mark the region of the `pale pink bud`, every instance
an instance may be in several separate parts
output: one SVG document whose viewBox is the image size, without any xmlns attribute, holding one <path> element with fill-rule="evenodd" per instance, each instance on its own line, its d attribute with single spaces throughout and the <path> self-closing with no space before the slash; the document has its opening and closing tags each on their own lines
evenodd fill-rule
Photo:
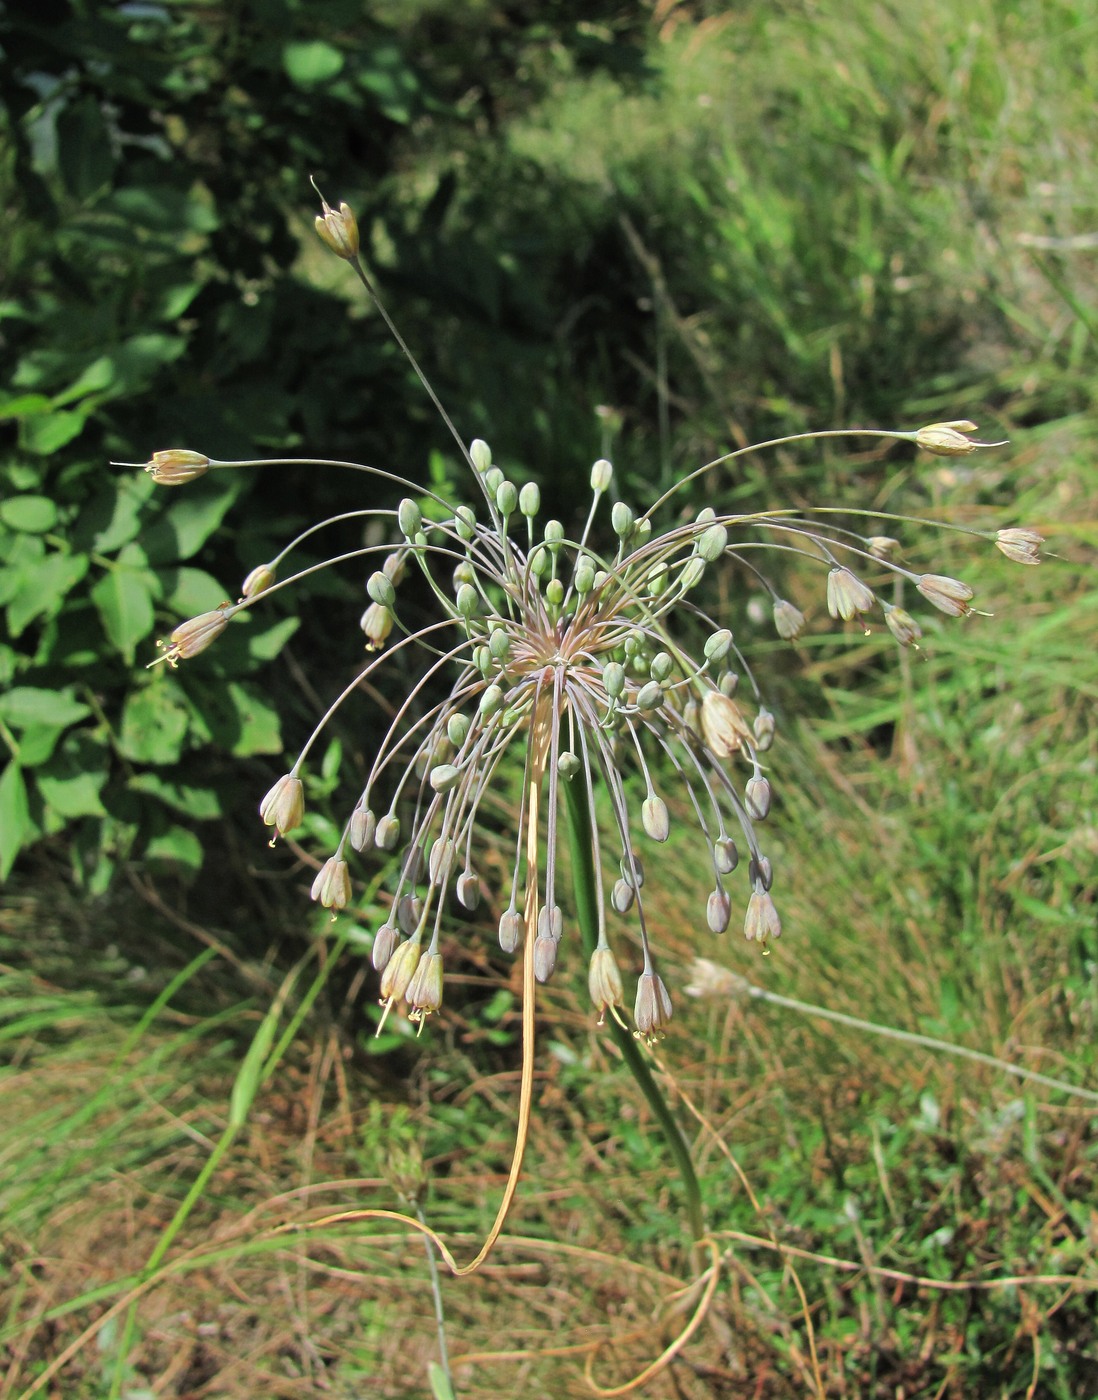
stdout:
<svg viewBox="0 0 1098 1400">
<path fill-rule="evenodd" d="M 266 825 L 273 826 L 281 836 L 301 824 L 304 813 L 303 784 L 293 773 L 281 776 L 261 801 L 259 812 Z"/>
<path fill-rule="evenodd" d="M 749 899 L 744 922 L 745 937 L 749 940 L 754 940 L 765 946 L 768 939 L 780 937 L 782 929 L 780 920 L 773 900 L 769 892 L 763 888 L 761 882 L 756 882 L 756 886 Z"/>
<path fill-rule="evenodd" d="M 205 474 L 210 465 L 210 459 L 203 454 L 185 449 L 171 449 L 154 452 L 144 470 L 158 485 L 175 486 L 187 484 Z"/>
<path fill-rule="evenodd" d="M 930 602 L 941 611 L 951 616 L 963 616 L 971 610 L 968 605 L 973 596 L 973 591 L 963 582 L 950 577 L 931 574 L 924 574 L 916 580 L 917 590 Z"/>
<path fill-rule="evenodd" d="M 776 599 L 773 605 L 773 617 L 776 630 L 781 638 L 788 640 L 793 640 L 801 636 L 806 626 L 805 616 L 797 607 L 787 600 L 783 599 Z"/>
<path fill-rule="evenodd" d="M 739 708 L 733 700 L 716 690 L 709 690 L 703 698 L 700 715 L 702 735 L 707 746 L 718 758 L 727 758 L 739 750 L 745 742 L 751 742 L 753 737 L 752 731 Z"/>
<path fill-rule="evenodd" d="M 321 239 L 337 256 L 349 260 L 356 259 L 359 251 L 359 236 L 356 219 L 350 207 L 344 202 L 340 204 L 338 211 L 334 211 L 322 200 L 323 214 L 315 219 L 316 230 Z"/>
<path fill-rule="evenodd" d="M 903 646 L 913 645 L 922 635 L 922 629 L 918 622 L 904 609 L 886 604 L 885 611 L 885 618 L 886 624 L 898 643 Z"/>
<path fill-rule="evenodd" d="M 832 618 L 850 621 L 857 615 L 870 611 L 875 600 L 872 590 L 846 567 L 834 567 L 829 572 L 827 582 L 827 609 Z"/>
<path fill-rule="evenodd" d="M 623 987 L 620 972 L 610 947 L 596 948 L 591 958 L 589 969 L 589 993 L 601 1019 L 608 1008 L 623 1004 Z"/>
<path fill-rule="evenodd" d="M 1038 550 L 1044 542 L 1044 537 L 1036 531 L 1030 529 L 1013 527 L 997 531 L 996 544 L 1000 551 L 1008 558 L 1016 562 L 1027 565 L 1038 565 L 1040 561 Z"/>
<path fill-rule="evenodd" d="M 921 428 L 914 434 L 914 439 L 918 445 L 937 455 L 950 456 L 967 455 L 982 447 L 1002 446 L 1002 443 L 988 443 L 976 441 L 966 435 L 977 431 L 977 425 L 967 420 L 959 420 L 948 422 L 934 423 Z"/>
<path fill-rule="evenodd" d="M 311 888 L 310 897 L 324 907 L 334 910 L 342 910 L 351 898 L 351 884 L 347 862 L 338 856 L 328 857 L 315 878 Z"/>
<path fill-rule="evenodd" d="M 404 994 L 405 1001 L 413 1008 L 412 1019 L 420 1019 L 440 1009 L 442 1003 L 443 987 L 443 960 L 441 954 L 426 952 L 420 959 Z"/>
<path fill-rule="evenodd" d="M 231 606 L 227 602 L 217 609 L 200 615 L 181 624 L 172 632 L 163 655 L 157 660 L 165 660 L 173 669 L 180 660 L 189 658 L 206 649 L 225 630 L 231 614 Z M 166 644 L 157 643 L 162 647 Z"/>
<path fill-rule="evenodd" d="M 647 1038 L 654 1038 L 669 1022 L 672 1017 L 672 1006 L 670 998 L 662 979 L 655 972 L 646 972 L 640 977 L 634 1011 L 634 1020 L 639 1033 Z"/>
</svg>

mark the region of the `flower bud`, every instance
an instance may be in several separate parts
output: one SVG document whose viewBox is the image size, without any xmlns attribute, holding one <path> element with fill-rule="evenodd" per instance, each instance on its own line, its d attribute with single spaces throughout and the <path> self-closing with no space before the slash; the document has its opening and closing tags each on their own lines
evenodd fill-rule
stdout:
<svg viewBox="0 0 1098 1400">
<path fill-rule="evenodd" d="M 729 629 L 721 629 L 707 638 L 704 647 L 704 655 L 707 661 L 717 666 L 726 659 L 732 646 L 733 636 Z"/>
<path fill-rule="evenodd" d="M 403 997 L 411 981 L 420 959 L 421 946 L 418 938 L 413 937 L 405 941 L 398 946 L 387 961 L 382 972 L 380 987 L 380 994 L 382 1001 L 394 1001 Z"/>
<path fill-rule="evenodd" d="M 658 681 L 648 681 L 639 691 L 636 698 L 636 706 L 643 711 L 649 711 L 657 709 L 662 704 L 664 696 L 663 690 Z"/>
<path fill-rule="evenodd" d="M 376 602 L 371 602 L 360 619 L 360 626 L 366 636 L 366 649 L 372 652 L 383 648 L 393 628 L 394 618 L 389 608 Z"/>
<path fill-rule="evenodd" d="M 498 937 L 501 949 L 507 953 L 513 953 L 521 943 L 525 932 L 525 925 L 523 917 L 515 908 L 509 908 L 500 918 L 498 933 Z"/>
<path fill-rule="evenodd" d="M 667 652 L 661 651 L 653 657 L 649 668 L 649 672 L 653 680 L 662 684 L 667 681 L 673 671 L 673 662 L 671 657 Z"/>
<path fill-rule="evenodd" d="M 412 1008 L 412 1019 L 421 1019 L 441 1008 L 443 993 L 443 960 L 441 954 L 428 952 L 422 955 L 404 993 L 404 999 Z"/>
<path fill-rule="evenodd" d="M 518 490 L 512 481 L 506 480 L 501 481 L 495 493 L 495 497 L 497 508 L 502 516 L 506 519 L 513 515 L 518 505 Z"/>
<path fill-rule="evenodd" d="M 622 878 L 616 881 L 611 892 L 611 904 L 616 912 L 623 915 L 629 912 L 635 900 L 635 891 L 631 883 Z"/>
<path fill-rule="evenodd" d="M 453 840 L 446 837 L 437 837 L 432 844 L 428 862 L 429 877 L 432 884 L 441 885 L 447 881 L 451 872 L 456 855 L 456 848 Z"/>
<path fill-rule="evenodd" d="M 259 810 L 262 819 L 266 825 L 273 826 L 280 835 L 301 825 L 304 813 L 303 783 L 295 775 L 288 774 L 281 777 L 262 799 Z"/>
<path fill-rule="evenodd" d="M 1033 529 L 1013 528 L 999 529 L 996 535 L 996 546 L 1006 557 L 1016 562 L 1027 565 L 1038 565 L 1040 561 L 1038 550 L 1044 542 L 1044 537 Z"/>
<path fill-rule="evenodd" d="M 797 607 L 787 600 L 783 599 L 775 599 L 773 606 L 773 618 L 776 631 L 781 638 L 787 640 L 795 640 L 801 636 L 806 626 L 805 616 Z"/>
<path fill-rule="evenodd" d="M 366 585 L 368 596 L 376 603 L 389 609 L 393 608 L 395 604 L 395 590 L 393 584 L 387 575 L 382 571 L 376 571 L 370 575 Z"/>
<path fill-rule="evenodd" d="M 872 590 L 846 567 L 833 567 L 829 572 L 827 582 L 827 609 L 833 618 L 849 621 L 859 614 L 868 612 L 873 606 L 875 599 Z"/>
<path fill-rule="evenodd" d="M 950 577 L 931 574 L 924 574 L 916 580 L 917 590 L 930 602 L 941 611 L 951 616 L 964 616 L 970 611 L 968 604 L 973 596 L 973 590 L 961 581 Z"/>
<path fill-rule="evenodd" d="M 558 949 L 558 942 L 551 937 L 539 934 L 535 940 L 534 947 L 534 973 L 536 980 L 540 983 L 546 983 L 550 978 L 555 968 Z"/>
<path fill-rule="evenodd" d="M 590 481 L 591 490 L 597 495 L 601 495 L 608 489 L 612 481 L 613 469 L 611 463 L 605 459 L 598 459 L 593 465 L 591 470 Z"/>
<path fill-rule="evenodd" d="M 742 713 L 733 700 L 716 690 L 708 690 L 702 702 L 700 716 L 703 741 L 717 758 L 726 758 L 739 751 L 744 743 L 752 741 L 753 735 Z"/>
<path fill-rule="evenodd" d="M 611 661 L 607 663 L 603 670 L 602 676 L 604 689 L 609 699 L 619 699 L 623 693 L 625 686 L 625 671 L 620 663 Z"/>
<path fill-rule="evenodd" d="M 913 645 L 922 635 L 922 629 L 918 622 L 904 609 L 890 605 L 885 605 L 885 622 L 891 632 L 898 643 L 903 646 Z"/>
<path fill-rule="evenodd" d="M 393 923 L 387 922 L 377 930 L 371 952 L 371 959 L 374 969 L 379 972 L 383 971 L 390 959 L 399 941 L 399 931 Z"/>
<path fill-rule="evenodd" d="M 315 219 L 316 230 L 322 241 L 339 257 L 352 261 L 356 259 L 359 251 L 359 236 L 356 219 L 347 203 L 341 202 L 338 211 L 334 211 L 322 200 L 323 214 Z"/>
<path fill-rule="evenodd" d="M 625 502 L 619 501 L 614 503 L 611 512 L 611 524 L 615 534 L 624 541 L 632 533 L 634 522 L 634 514 L 631 508 Z"/>
<path fill-rule="evenodd" d="M 623 1005 L 623 989 L 621 975 L 611 949 L 604 946 L 596 949 L 591 958 L 589 968 L 589 993 L 601 1020 L 607 1008 Z"/>
<path fill-rule="evenodd" d="M 462 768 L 449 764 L 440 764 L 431 769 L 429 776 L 429 784 L 435 792 L 444 793 L 454 788 L 460 780 L 462 775 Z"/>
<path fill-rule="evenodd" d="M 567 781 L 571 781 L 581 769 L 581 762 L 576 754 L 569 752 L 562 752 L 559 756 L 557 766 L 559 775 Z"/>
<path fill-rule="evenodd" d="M 763 706 L 754 719 L 752 726 L 756 748 L 760 752 L 765 752 L 772 747 L 776 727 L 774 715 Z"/>
<path fill-rule="evenodd" d="M 446 727 L 447 737 L 455 749 L 460 749 L 464 742 L 469 730 L 469 720 L 464 714 L 456 712 L 451 714 L 447 720 Z"/>
<path fill-rule="evenodd" d="M 419 927 L 423 916 L 424 904 L 421 898 L 412 894 L 405 894 L 399 898 L 396 904 L 396 910 L 397 922 L 400 929 L 406 936 L 412 936 Z M 420 855 L 417 849 L 416 856 Z"/>
<path fill-rule="evenodd" d="M 241 601 L 252 599 L 271 587 L 276 580 L 276 572 L 270 564 L 263 564 L 253 568 L 245 578 L 241 591 Z"/>
<path fill-rule="evenodd" d="M 376 828 L 376 819 L 373 812 L 360 800 L 353 810 L 348 826 L 348 842 L 356 852 L 361 852 L 373 842 Z"/>
<path fill-rule="evenodd" d="M 392 851 L 397 845 L 400 835 L 400 819 L 389 813 L 377 822 L 374 839 L 377 849 L 384 851 Z"/>
<path fill-rule="evenodd" d="M 699 557 L 706 562 L 711 563 L 715 562 L 723 552 L 727 544 L 728 534 L 727 528 L 719 524 L 712 524 L 705 530 L 698 541 L 696 546 Z"/>
<path fill-rule="evenodd" d="M 581 597 L 590 593 L 594 589 L 596 570 L 589 559 L 584 558 L 576 566 L 574 577 L 574 584 L 576 591 Z"/>
<path fill-rule="evenodd" d="M 884 536 L 873 536 L 866 539 L 866 545 L 869 552 L 873 557 L 882 560 L 891 560 L 900 548 L 899 541 L 892 537 Z"/>
<path fill-rule="evenodd" d="M 479 607 L 480 599 L 477 591 L 471 584 L 461 584 L 457 591 L 456 598 L 457 613 L 467 621 L 474 616 Z"/>
<path fill-rule="evenodd" d="M 764 946 L 769 938 L 779 938 L 782 932 L 781 923 L 772 896 L 757 883 L 750 897 L 745 917 L 744 930 L 746 939 L 757 941 Z"/>
<path fill-rule="evenodd" d="M 764 821 L 771 810 L 772 792 L 770 783 L 763 775 L 755 774 L 747 783 L 745 787 L 745 807 L 750 817 L 755 821 Z"/>
<path fill-rule="evenodd" d="M 726 892 L 718 886 L 710 894 L 707 901 L 706 919 L 709 929 L 715 934 L 721 934 L 727 931 L 731 915 L 731 901 Z"/>
<path fill-rule="evenodd" d="M 168 486 L 184 485 L 204 475 L 210 466 L 210 459 L 203 454 L 185 449 L 171 449 L 154 452 L 144 469 L 156 484 Z"/>
<path fill-rule="evenodd" d="M 496 466 L 490 466 L 484 473 L 484 485 L 490 499 L 494 500 L 505 479 L 502 470 Z"/>
<path fill-rule="evenodd" d="M 977 425 L 967 420 L 961 420 L 952 422 L 934 423 L 921 428 L 915 434 L 914 439 L 918 445 L 937 455 L 950 456 L 967 455 L 982 446 L 999 445 L 978 443 L 963 435 L 977 431 Z"/>
<path fill-rule="evenodd" d="M 474 466 L 478 472 L 484 473 L 492 466 L 492 454 L 489 446 L 484 440 L 477 438 L 470 444 L 470 457 Z"/>
<path fill-rule="evenodd" d="M 680 577 L 680 583 L 684 592 L 688 591 L 696 586 L 703 576 L 706 562 L 699 556 L 695 555 L 689 558 L 684 565 Z"/>
<path fill-rule="evenodd" d="M 726 836 L 715 840 L 713 844 L 713 862 L 716 873 L 724 875 L 732 873 L 736 868 L 739 862 L 739 854 L 735 842 L 730 838 Z"/>
<path fill-rule="evenodd" d="M 324 907 L 334 910 L 342 910 L 350 900 L 352 891 L 347 862 L 339 856 L 333 856 L 328 858 L 316 876 L 311 888 L 310 897 Z"/>
<path fill-rule="evenodd" d="M 489 718 L 497 713 L 502 707 L 504 700 L 504 692 L 498 684 L 489 684 L 483 693 L 480 701 L 479 710 L 482 717 Z"/>
<path fill-rule="evenodd" d="M 662 979 L 653 972 L 646 972 L 640 977 L 634 1011 L 634 1019 L 639 1033 L 646 1038 L 654 1038 L 672 1018 L 671 1001 Z"/>
<path fill-rule="evenodd" d="M 227 603 L 217 609 L 204 613 L 181 624 L 170 634 L 169 642 L 160 660 L 165 660 L 173 669 L 180 660 L 190 658 L 206 649 L 224 630 L 228 623 L 232 610 Z"/>
<path fill-rule="evenodd" d="M 666 842 L 669 834 L 669 816 L 666 803 L 656 795 L 651 795 L 642 803 L 642 825 L 650 839 L 660 842 Z"/>
<path fill-rule="evenodd" d="M 471 912 L 478 907 L 481 895 L 481 890 L 479 878 L 476 873 L 466 870 L 458 879 L 456 883 L 456 896 L 462 907 Z"/>
<path fill-rule="evenodd" d="M 401 550 L 388 554 L 383 562 L 383 573 L 395 587 L 399 586 L 403 579 L 406 572 L 406 560 L 405 551 Z"/>
<path fill-rule="evenodd" d="M 518 502 L 520 512 L 528 519 L 533 519 L 539 513 L 541 500 L 540 489 L 535 482 L 527 482 L 520 489 Z"/>
<path fill-rule="evenodd" d="M 422 513 L 418 504 L 410 498 L 403 498 L 400 503 L 397 512 L 398 525 L 402 532 L 411 541 L 422 528 Z"/>
</svg>

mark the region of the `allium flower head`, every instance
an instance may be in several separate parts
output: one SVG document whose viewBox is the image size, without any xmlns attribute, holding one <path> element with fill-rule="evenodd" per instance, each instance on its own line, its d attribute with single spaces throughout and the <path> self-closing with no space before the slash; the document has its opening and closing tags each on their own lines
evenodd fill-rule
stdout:
<svg viewBox="0 0 1098 1400">
<path fill-rule="evenodd" d="M 807 555 L 826 569 L 826 608 L 835 619 L 862 618 L 880 606 L 896 640 L 907 646 L 921 634 L 914 618 L 877 594 L 878 579 L 913 586 L 944 613 L 964 614 L 973 593 L 957 579 L 911 572 L 894 563 L 879 534 L 861 537 L 781 510 L 743 515 L 706 508 L 693 520 L 656 526 L 662 499 L 641 514 L 626 500 L 608 500 L 614 470 L 604 458 L 595 463 L 575 527 L 541 517 L 538 484 L 513 480 L 481 439 L 465 446 L 460 445 L 475 506 L 452 503 L 386 470 L 356 467 L 408 492 L 397 507 L 356 512 L 380 520 L 389 538 L 329 562 L 361 567 L 369 603 L 360 621 L 368 658 L 261 804 L 262 819 L 282 833 L 303 819 L 302 766 L 337 707 L 355 692 L 374 694 L 378 668 L 394 667 L 401 687 L 337 845 L 312 883 L 312 898 L 336 913 L 353 900 L 352 856 L 395 852 L 391 913 L 375 936 L 373 956 L 386 1009 L 401 1001 L 417 1021 L 440 1009 L 443 998 L 442 914 L 451 905 L 475 911 L 488 880 L 478 869 L 485 810 L 513 777 L 519 788 L 516 828 L 499 899 L 498 943 L 509 954 L 529 943 L 536 977 L 547 981 L 576 941 L 575 923 L 561 879 L 562 805 L 585 813 L 597 896 L 597 945 L 589 967 L 589 993 L 600 1014 L 623 1005 L 624 991 L 608 933 L 616 915 L 634 921 L 640 961 L 634 1016 L 639 1034 L 658 1036 L 673 1015 L 670 996 L 654 965 L 644 879 L 644 851 L 667 843 L 677 821 L 689 820 L 692 845 L 706 854 L 713 885 L 698 897 L 697 924 L 722 934 L 739 908 L 745 937 L 765 947 L 783 931 L 771 890 L 774 873 L 758 837 L 776 797 L 759 757 L 775 743 L 775 719 L 733 634 L 703 611 L 703 583 L 728 561 L 769 590 L 777 633 L 789 641 L 803 634 L 806 616 L 772 587 L 757 563 L 763 549 Z M 241 602 L 191 620 L 173 631 L 165 658 L 173 664 L 210 646 L 234 615 L 293 583 L 282 567 L 295 546 L 330 523 L 321 521 L 248 578 Z M 385 316 L 358 258 L 358 234 L 350 209 L 325 207 L 316 227 L 326 244 L 351 264 Z M 967 421 L 884 434 L 947 452 L 973 451 Z M 414 574 L 435 599 L 436 616 L 412 627 L 401 598 Z M 1036 546 L 1018 530 L 997 544 L 1024 552 Z M 747 881 L 738 893 L 732 882 L 744 850 Z"/>
</svg>

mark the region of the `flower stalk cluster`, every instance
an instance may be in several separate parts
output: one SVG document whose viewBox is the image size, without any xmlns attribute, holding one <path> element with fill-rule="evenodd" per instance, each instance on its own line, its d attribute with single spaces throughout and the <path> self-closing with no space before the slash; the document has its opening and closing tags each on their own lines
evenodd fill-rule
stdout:
<svg viewBox="0 0 1098 1400">
<path fill-rule="evenodd" d="M 626 992 L 611 934 L 623 915 L 632 921 L 639 954 L 632 1019 L 641 1037 L 659 1037 L 672 1017 L 672 1000 L 656 967 L 645 888 L 645 860 L 671 840 L 676 821 L 688 825 L 691 844 L 705 852 L 711 886 L 699 902 L 699 924 L 720 935 L 738 918 L 746 938 L 767 951 L 783 930 L 773 891 L 776 876 L 762 838 L 775 796 L 766 756 L 776 740 L 776 720 L 730 630 L 708 615 L 702 603 L 706 576 L 729 563 L 768 591 L 777 636 L 793 643 L 807 628 L 806 614 L 771 585 L 760 563 L 769 552 L 807 557 L 820 565 L 826 609 L 833 619 L 865 626 L 878 615 L 901 646 L 917 644 L 921 625 L 894 601 L 893 581 L 905 581 L 933 607 L 953 618 L 968 613 L 974 593 L 957 578 L 908 570 L 896 558 L 896 541 L 884 535 L 858 535 L 792 510 L 736 514 L 707 509 L 657 530 L 653 516 L 610 496 L 615 476 L 609 460 L 594 463 L 582 528 L 543 518 L 537 484 L 513 480 L 479 439 L 463 449 L 479 508 L 446 502 L 408 481 L 398 508 L 349 512 L 359 518 L 382 517 L 390 539 L 329 560 L 365 568 L 368 605 L 360 620 L 367 661 L 260 804 L 260 817 L 280 835 L 300 825 L 304 814 L 303 764 L 339 705 L 381 666 L 395 663 L 408 681 L 337 842 L 312 884 L 312 898 L 336 914 L 353 900 L 352 863 L 373 851 L 398 854 L 390 913 L 375 935 L 372 956 L 386 1010 L 400 1002 L 417 1022 L 440 1010 L 443 998 L 442 917 L 451 903 L 475 912 L 485 894 L 478 841 L 486 800 L 511 774 L 521 772 L 517 830 L 504 888 L 497 890 L 499 945 L 510 954 L 531 941 L 535 977 L 547 982 L 572 931 L 559 858 L 563 796 L 570 791 L 587 812 L 595 886 L 595 929 L 587 982 L 596 1011 L 622 1021 Z M 211 645 L 234 617 L 294 581 L 279 576 L 293 548 L 331 522 L 321 522 L 248 575 L 239 600 L 176 627 L 159 658 L 174 666 Z M 881 434 L 948 456 L 975 451 L 974 424 L 961 421 Z M 242 466 L 176 450 L 156 454 L 146 468 L 154 479 L 174 486 L 210 470 Z M 318 234 L 372 288 L 361 267 L 353 213 L 324 207 Z M 414 629 L 402 615 L 401 593 L 413 571 L 434 596 L 437 618 Z M 1019 527 L 988 536 L 1007 557 L 1036 564 L 1041 536 Z M 355 463 L 337 463 L 396 483 L 402 478 Z"/>
</svg>

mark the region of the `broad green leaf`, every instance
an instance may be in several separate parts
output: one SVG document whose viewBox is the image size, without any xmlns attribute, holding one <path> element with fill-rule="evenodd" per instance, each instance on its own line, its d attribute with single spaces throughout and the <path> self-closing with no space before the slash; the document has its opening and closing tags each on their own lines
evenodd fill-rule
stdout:
<svg viewBox="0 0 1098 1400">
<path fill-rule="evenodd" d="M 91 536 L 89 547 L 91 551 L 102 554 L 112 553 L 136 537 L 140 532 L 144 523 L 142 514 L 155 487 L 149 478 L 140 472 L 129 472 L 123 476 L 105 481 L 93 500 L 81 514 L 78 523 L 78 533 L 81 539 Z"/>
<path fill-rule="evenodd" d="M 269 701 L 269 689 L 256 684 L 246 683 L 231 683 L 226 688 L 227 699 L 234 708 L 236 733 L 230 745 L 231 753 L 240 757 L 258 754 L 279 754 L 283 751 L 279 712 Z"/>
<path fill-rule="evenodd" d="M 196 874 L 202 867 L 204 855 L 202 845 L 195 833 L 186 828 L 174 826 L 168 830 L 154 837 L 148 843 L 143 854 L 143 863 L 147 865 L 155 863 L 179 866 Z"/>
<path fill-rule="evenodd" d="M 193 489 L 196 493 L 173 499 L 169 511 L 142 537 L 150 560 L 157 566 L 192 557 L 219 526 L 236 497 L 239 487 L 234 483 L 210 489 L 206 478 Z"/>
<path fill-rule="evenodd" d="M 54 408 L 59 408 L 94 394 L 99 393 L 110 386 L 115 376 L 114 364 L 109 356 L 100 356 L 85 367 L 74 382 L 65 390 L 55 396 L 52 401 Z"/>
<path fill-rule="evenodd" d="M 285 72 L 292 82 L 301 87 L 311 87 L 329 80 L 341 71 L 345 60 L 338 49 L 322 40 L 289 43 L 284 46 L 282 56 Z"/>
<path fill-rule="evenodd" d="M 278 655 L 286 641 L 297 631 L 300 625 L 300 618 L 290 617 L 279 620 L 261 631 L 249 632 L 247 636 L 247 653 L 254 660 L 268 661 Z"/>
<path fill-rule="evenodd" d="M 54 751 L 63 732 L 63 727 L 46 724 L 31 724 L 26 727 L 19 736 L 16 757 L 24 769 L 34 768 L 46 762 Z"/>
<path fill-rule="evenodd" d="M 211 575 L 197 568 L 182 567 L 165 572 L 163 603 L 172 613 L 184 618 L 196 616 L 204 612 L 213 610 L 228 599 L 228 591 Z"/>
<path fill-rule="evenodd" d="M 26 787 L 20 767 L 16 762 L 10 761 L 0 776 L 0 879 L 6 879 L 19 852 L 23 845 L 33 833 L 34 828 L 30 818 Z"/>
<path fill-rule="evenodd" d="M 84 200 L 109 182 L 114 166 L 114 156 L 111 140 L 98 99 L 88 94 L 66 105 L 56 121 L 57 160 L 62 179 L 69 194 L 78 199 Z"/>
<path fill-rule="evenodd" d="M 52 402 L 48 395 L 34 393 L 8 397 L 0 395 L 0 420 L 31 416 L 51 412 Z"/>
<path fill-rule="evenodd" d="M 38 789 L 49 809 L 66 820 L 83 816 L 102 816 L 106 814 L 99 793 L 106 780 L 106 772 L 75 771 L 72 761 L 63 753 L 54 758 L 49 766 L 57 771 L 40 770 L 35 774 Z"/>
<path fill-rule="evenodd" d="M 119 565 L 110 569 L 91 589 L 91 596 L 109 638 L 128 663 L 133 662 L 137 643 L 147 636 L 153 629 L 155 621 L 153 605 L 153 582 L 148 572 Z"/>
<path fill-rule="evenodd" d="M 39 537 L 20 534 L 14 535 L 9 534 L 2 542 L 4 553 L 4 566 L 0 568 L 0 605 L 7 604 L 25 588 L 28 574 L 46 557 L 46 545 Z"/>
<path fill-rule="evenodd" d="M 117 741 L 120 754 L 134 762 L 166 765 L 179 760 L 189 725 L 189 714 L 183 694 L 176 681 L 161 668 L 156 680 L 130 693 L 124 705 Z"/>
<path fill-rule="evenodd" d="M 187 195 L 178 188 L 168 185 L 143 184 L 129 186 L 113 191 L 104 201 L 102 206 L 118 214 L 130 225 L 137 225 L 154 231 L 178 234 L 183 231 L 191 233 L 208 233 L 217 228 L 219 223 L 216 211 L 209 201 Z"/>
<path fill-rule="evenodd" d="M 132 792 L 155 798 L 171 808 L 195 820 L 210 820 L 222 814 L 218 796 L 212 790 L 171 781 L 155 773 L 147 772 L 133 776 L 127 783 L 127 789 Z"/>
<path fill-rule="evenodd" d="M 52 616 L 60 610 L 71 591 L 87 572 L 89 562 L 85 555 L 51 552 L 35 568 L 26 570 L 21 586 L 9 602 L 7 612 L 9 631 L 13 637 L 20 636 L 30 622 L 40 616 Z"/>
<path fill-rule="evenodd" d="M 14 729 L 27 729 L 34 726 L 47 725 L 66 727 L 79 721 L 91 714 L 91 709 L 74 698 L 69 691 L 19 686 L 0 696 L 0 718 Z"/>
<path fill-rule="evenodd" d="M 52 454 L 70 442 L 82 432 L 86 421 L 86 412 L 75 410 L 61 410 L 43 415 L 23 418 L 20 424 L 19 442 L 25 450 L 42 455 Z"/>
<path fill-rule="evenodd" d="M 51 498 L 39 495 L 20 495 L 10 497 L 0 502 L 0 522 L 14 530 L 27 533 L 43 533 L 54 528 L 58 519 L 57 506 Z"/>
</svg>

